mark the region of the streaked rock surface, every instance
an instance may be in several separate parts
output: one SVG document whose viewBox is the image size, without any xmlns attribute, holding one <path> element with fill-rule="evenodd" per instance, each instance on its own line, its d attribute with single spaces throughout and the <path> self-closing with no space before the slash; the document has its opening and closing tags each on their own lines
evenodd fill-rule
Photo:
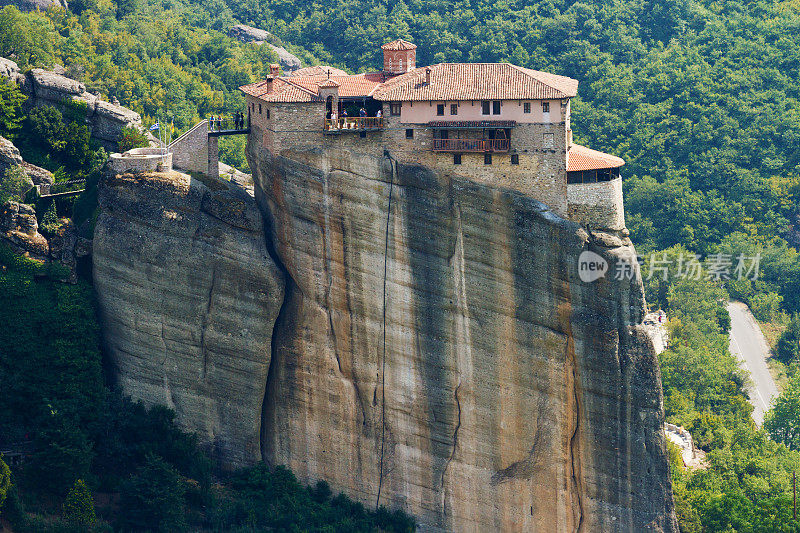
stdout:
<svg viewBox="0 0 800 533">
<path fill-rule="evenodd" d="M 98 296 L 104 342 L 114 364 L 117 377 L 125 393 L 148 404 L 162 404 L 173 408 L 182 427 L 196 432 L 214 455 L 228 468 L 260 461 L 260 425 L 263 396 L 271 357 L 271 339 L 274 322 L 283 301 L 283 276 L 268 255 L 261 218 L 253 198 L 237 187 L 221 181 L 207 181 L 210 187 L 184 174 L 171 174 L 127 175 L 105 178 L 98 191 L 102 211 L 97 221 L 93 244 L 93 277 Z"/>
<path fill-rule="evenodd" d="M 659 369 L 651 343 L 641 326 L 645 305 L 640 278 L 616 280 L 611 275 L 589 284 L 578 280 L 578 255 L 589 249 L 612 263 L 636 257 L 628 239 L 621 235 L 591 234 L 551 213 L 546 206 L 521 194 L 375 158 L 326 150 L 272 154 L 252 143 L 247 147 L 257 198 L 271 225 L 275 249 L 288 274 L 287 300 L 278 322 L 264 408 L 262 454 L 270 463 L 287 465 L 305 482 L 321 479 L 370 506 L 400 507 L 417 516 L 424 530 L 473 531 L 676 531 L 665 446 Z"/>
</svg>

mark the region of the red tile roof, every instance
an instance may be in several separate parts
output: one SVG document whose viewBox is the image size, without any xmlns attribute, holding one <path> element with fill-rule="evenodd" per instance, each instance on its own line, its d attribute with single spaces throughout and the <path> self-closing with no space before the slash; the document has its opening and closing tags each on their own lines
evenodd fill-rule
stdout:
<svg viewBox="0 0 800 533">
<path fill-rule="evenodd" d="M 384 50 L 410 50 L 415 49 L 418 47 L 410 42 L 400 39 L 395 40 L 385 44 L 381 48 Z"/>
<path fill-rule="evenodd" d="M 506 63 L 464 63 L 454 64 L 445 63 L 415 69 L 409 72 L 390 79 L 372 96 L 378 100 L 387 101 L 424 101 L 487 100 L 558 99 L 576 96 L 578 81 L 570 78 L 519 67 Z M 426 83 L 426 69 L 430 69 L 430 83 Z"/>
<path fill-rule="evenodd" d="M 524 68 L 505 63 L 479 63 L 475 64 L 441 64 L 418 68 L 407 73 L 388 78 L 381 72 L 364 73 L 355 75 L 317 75 L 281 77 L 275 79 L 272 92 L 266 93 L 266 81 L 239 87 L 245 93 L 267 101 L 282 102 L 307 102 L 318 101 L 319 86 L 329 79 L 339 84 L 339 97 L 366 97 L 371 96 L 380 101 L 454 101 L 477 100 L 531 100 L 568 98 L 576 95 L 578 82 L 570 78 Z M 425 83 L 426 69 L 430 69 L 430 83 Z"/>
<path fill-rule="evenodd" d="M 315 66 L 311 66 L 302 68 L 293 72 L 288 76 L 297 77 L 305 77 L 320 76 L 324 77 L 333 76 L 347 76 L 346 72 L 340 69 L 324 65 L 319 65 Z"/>
<path fill-rule="evenodd" d="M 312 91 L 287 81 L 290 78 L 275 78 L 272 91 L 268 93 L 267 86 L 267 82 L 263 81 L 243 86 L 239 88 L 245 94 L 256 97 L 267 102 L 306 102 L 323 101 L 318 95 L 318 91 Z M 317 78 L 321 83 L 322 79 Z"/>
<path fill-rule="evenodd" d="M 579 171 L 599 169 L 614 168 L 624 165 L 625 161 L 618 157 L 598 151 L 576 144 L 572 144 L 568 151 L 567 158 L 568 156 L 567 171 Z"/>
</svg>

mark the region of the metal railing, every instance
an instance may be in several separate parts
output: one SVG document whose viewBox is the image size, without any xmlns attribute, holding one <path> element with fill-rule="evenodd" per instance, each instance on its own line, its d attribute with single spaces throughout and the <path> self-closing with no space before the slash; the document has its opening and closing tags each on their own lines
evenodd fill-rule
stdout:
<svg viewBox="0 0 800 533">
<path fill-rule="evenodd" d="M 332 119 L 324 119 L 324 130 L 329 131 L 354 130 L 376 129 L 380 129 L 384 127 L 383 117 L 345 117 L 334 120 Z"/>
<path fill-rule="evenodd" d="M 433 151 L 459 152 L 507 152 L 510 148 L 510 139 L 433 139 Z"/>
</svg>

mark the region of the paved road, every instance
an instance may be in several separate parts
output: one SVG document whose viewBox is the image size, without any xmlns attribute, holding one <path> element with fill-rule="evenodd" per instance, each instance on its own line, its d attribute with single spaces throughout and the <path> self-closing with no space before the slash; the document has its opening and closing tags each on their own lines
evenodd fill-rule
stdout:
<svg viewBox="0 0 800 533">
<path fill-rule="evenodd" d="M 740 302 L 730 301 L 727 307 L 731 317 L 730 350 L 741 362 L 743 368 L 749 371 L 752 381 L 752 386 L 750 390 L 750 400 L 755 408 L 752 415 L 756 423 L 761 425 L 765 412 L 769 409 L 772 399 L 778 395 L 778 390 L 766 364 L 766 359 L 769 355 L 769 347 L 755 319 L 746 305 Z"/>
</svg>

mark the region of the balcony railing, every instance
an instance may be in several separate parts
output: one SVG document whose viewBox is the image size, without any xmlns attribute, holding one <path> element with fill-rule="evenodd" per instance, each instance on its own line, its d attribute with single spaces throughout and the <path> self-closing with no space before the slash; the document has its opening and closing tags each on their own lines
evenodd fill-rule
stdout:
<svg viewBox="0 0 800 533">
<path fill-rule="evenodd" d="M 510 139 L 433 139 L 433 150 L 447 152 L 507 152 L 510 147 Z"/>
<path fill-rule="evenodd" d="M 329 119 L 324 119 L 324 130 L 327 132 L 337 132 L 352 130 L 352 131 L 380 129 L 384 127 L 383 117 L 348 117 L 346 118 L 339 118 L 335 120 Z"/>
</svg>

